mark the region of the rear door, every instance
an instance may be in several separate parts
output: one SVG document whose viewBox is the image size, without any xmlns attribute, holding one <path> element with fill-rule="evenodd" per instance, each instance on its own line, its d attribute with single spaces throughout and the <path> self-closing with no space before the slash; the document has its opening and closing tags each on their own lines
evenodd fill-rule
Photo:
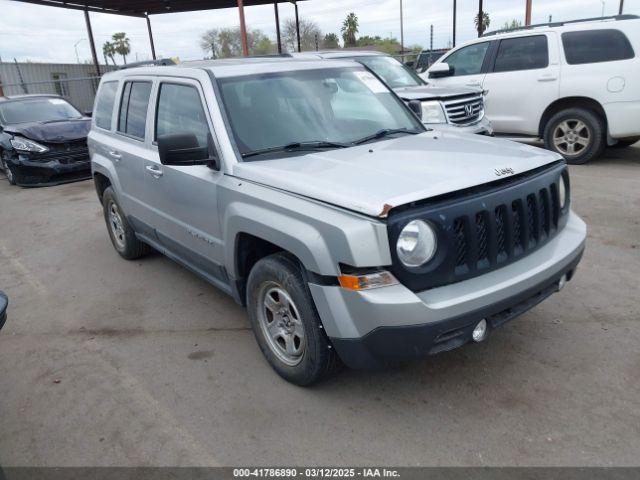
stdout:
<svg viewBox="0 0 640 480">
<path fill-rule="evenodd" d="M 144 176 L 144 162 L 148 152 L 146 133 L 146 128 L 150 97 L 153 84 L 152 79 L 148 78 L 126 79 L 122 84 L 120 91 L 120 101 L 117 113 L 115 133 L 110 140 L 109 150 L 108 154 L 113 161 L 121 187 L 120 195 L 123 208 L 134 223 L 137 231 L 140 223 L 148 221 L 148 207 L 143 200 Z"/>
<path fill-rule="evenodd" d="M 433 85 L 444 87 L 466 87 L 481 88 L 485 76 L 486 64 L 491 44 L 491 41 L 485 41 L 466 46 L 454 51 L 434 64 L 443 63 L 447 63 L 451 70 L 451 74 L 443 77 L 435 77 L 430 73 L 428 76 L 428 82 Z"/>
<path fill-rule="evenodd" d="M 152 133 L 151 155 L 144 163 L 145 195 L 153 206 L 153 221 L 159 241 L 174 255 L 224 289 L 227 279 L 222 265 L 223 256 L 218 206 L 218 183 L 223 177 L 223 173 L 203 165 L 185 166 L 161 165 L 157 147 L 157 139 L 164 135 L 193 133 L 202 147 L 207 146 L 211 136 L 218 152 L 215 134 L 201 85 L 198 80 L 181 78 L 160 79 L 154 97 L 155 112 Z"/>
<path fill-rule="evenodd" d="M 538 135 L 539 122 L 544 111 L 559 95 L 560 74 L 558 40 L 554 32 L 500 39 L 492 53 L 489 68 L 484 80 L 483 86 L 487 93 L 485 100 L 486 115 L 491 122 L 496 133 Z"/>
</svg>

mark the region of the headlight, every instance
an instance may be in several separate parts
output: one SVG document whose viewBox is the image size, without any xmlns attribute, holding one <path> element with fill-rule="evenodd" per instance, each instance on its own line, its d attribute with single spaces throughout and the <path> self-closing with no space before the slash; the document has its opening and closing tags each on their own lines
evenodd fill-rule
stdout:
<svg viewBox="0 0 640 480">
<path fill-rule="evenodd" d="M 423 265 L 433 258 L 435 254 L 437 246 L 437 238 L 434 230 L 428 223 L 421 220 L 414 220 L 407 224 L 400 233 L 397 243 L 396 249 L 398 257 L 403 264 L 408 267 L 417 267 Z"/>
<path fill-rule="evenodd" d="M 10 140 L 11 144 L 15 150 L 28 152 L 41 153 L 49 152 L 48 148 L 33 141 L 20 137 L 15 137 Z"/>
<path fill-rule="evenodd" d="M 436 101 L 425 101 L 421 103 L 422 107 L 422 122 L 428 124 L 438 124 L 447 123 L 446 117 L 444 111 L 440 102 Z"/>
<path fill-rule="evenodd" d="M 567 199 L 567 195 L 566 180 L 564 175 L 562 175 L 559 181 L 558 190 L 559 199 L 560 205 L 560 209 L 564 209 L 566 205 Z"/>
</svg>

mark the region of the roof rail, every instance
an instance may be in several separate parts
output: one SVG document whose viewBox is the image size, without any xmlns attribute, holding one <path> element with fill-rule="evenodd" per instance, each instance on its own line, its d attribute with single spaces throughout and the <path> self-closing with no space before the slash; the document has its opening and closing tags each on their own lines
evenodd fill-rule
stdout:
<svg viewBox="0 0 640 480">
<path fill-rule="evenodd" d="M 607 20 L 613 20 L 618 21 L 636 19 L 640 18 L 638 15 L 626 14 L 621 15 L 598 17 L 556 22 L 537 24 L 506 29 L 502 29 L 489 32 L 483 34 L 482 37 L 492 36 L 499 34 L 532 29 L 540 27 L 557 27 L 569 24 L 588 22 Z"/>
<path fill-rule="evenodd" d="M 168 58 L 167 59 L 163 59 L 143 61 L 136 62 L 123 65 L 117 69 L 121 70 L 133 68 L 145 66 L 171 66 L 176 64 L 172 59 Z"/>
</svg>

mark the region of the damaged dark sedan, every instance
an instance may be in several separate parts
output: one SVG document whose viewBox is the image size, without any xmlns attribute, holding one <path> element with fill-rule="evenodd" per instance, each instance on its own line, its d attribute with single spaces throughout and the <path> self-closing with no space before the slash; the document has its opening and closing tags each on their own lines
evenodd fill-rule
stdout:
<svg viewBox="0 0 640 480">
<path fill-rule="evenodd" d="M 55 185 L 83 179 L 91 178 L 90 161 L 87 146 L 87 138 L 90 128 L 90 119 L 61 97 L 52 95 L 22 95 L 19 96 L 0 97 L 0 165 L 11 184 L 23 186 L 36 186 Z"/>
</svg>

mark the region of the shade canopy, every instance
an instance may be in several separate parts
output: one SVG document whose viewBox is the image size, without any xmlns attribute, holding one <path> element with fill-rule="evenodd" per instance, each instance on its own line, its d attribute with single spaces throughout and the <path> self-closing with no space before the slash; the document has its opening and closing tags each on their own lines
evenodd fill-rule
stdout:
<svg viewBox="0 0 640 480">
<path fill-rule="evenodd" d="M 139 17 L 147 15 L 184 12 L 238 7 L 238 0 L 78 0 L 70 1 L 48 0 L 13 0 L 26 3 L 80 10 L 86 10 L 93 12 L 116 14 Z M 251 6 L 273 4 L 274 0 L 243 0 L 244 6 Z"/>
</svg>

